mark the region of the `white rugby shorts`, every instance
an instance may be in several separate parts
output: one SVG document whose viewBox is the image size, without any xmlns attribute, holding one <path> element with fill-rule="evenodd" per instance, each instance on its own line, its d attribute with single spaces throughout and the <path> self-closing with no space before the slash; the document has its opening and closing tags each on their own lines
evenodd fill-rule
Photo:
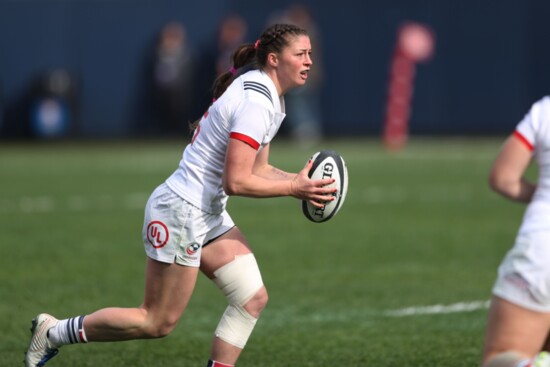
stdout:
<svg viewBox="0 0 550 367">
<path fill-rule="evenodd" d="M 523 233 L 518 235 L 514 246 L 506 255 L 498 270 L 498 276 L 493 289 L 493 294 L 508 301 L 531 310 L 541 312 L 550 312 L 550 231 L 542 231 L 528 233 Z"/>
<path fill-rule="evenodd" d="M 222 235 L 234 227 L 234 223 L 226 210 L 220 214 L 209 214 L 191 204 L 172 191 L 164 182 L 153 191 L 146 205 L 144 223 L 142 233 L 146 255 L 155 260 L 167 263 L 175 263 L 186 266 L 199 267 L 200 263 L 202 247 L 209 242 Z"/>
</svg>

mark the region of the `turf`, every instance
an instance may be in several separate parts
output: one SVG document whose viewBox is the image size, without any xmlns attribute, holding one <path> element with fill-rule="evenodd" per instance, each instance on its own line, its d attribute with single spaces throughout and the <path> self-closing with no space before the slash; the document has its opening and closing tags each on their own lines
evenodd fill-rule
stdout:
<svg viewBox="0 0 550 367">
<path fill-rule="evenodd" d="M 488 300 L 497 265 L 512 243 L 525 207 L 503 200 L 488 189 L 485 177 L 503 139 L 454 139 L 412 139 L 404 151 L 389 153 L 374 139 L 328 140 L 306 149 L 281 140 L 272 143 L 271 162 L 284 170 L 298 171 L 312 153 L 325 147 L 339 151 L 347 161 L 350 178 L 349 194 L 341 211 L 331 221 L 318 225 L 305 220 L 295 199 L 287 198 L 256 200 L 232 197 L 228 209 L 254 248 L 271 299 L 239 362 L 239 366 L 454 366 L 474 366 L 479 362 L 487 313 L 486 306 L 460 309 L 461 304 L 483 304 Z M 21 366 L 29 335 L 30 319 L 37 313 L 47 311 L 61 318 L 88 313 L 106 306 L 137 306 L 142 301 L 144 257 L 141 238 L 144 205 L 150 192 L 176 168 L 185 141 L 137 141 L 125 142 L 1 143 L 0 148 L 0 331 L 0 366 Z M 225 305 L 223 298 L 211 283 L 201 276 L 194 295 L 176 330 L 163 340 L 104 343 L 65 347 L 47 366 L 205 366 L 212 332 Z M 459 304 L 458 312 L 436 312 L 429 306 Z"/>
</svg>

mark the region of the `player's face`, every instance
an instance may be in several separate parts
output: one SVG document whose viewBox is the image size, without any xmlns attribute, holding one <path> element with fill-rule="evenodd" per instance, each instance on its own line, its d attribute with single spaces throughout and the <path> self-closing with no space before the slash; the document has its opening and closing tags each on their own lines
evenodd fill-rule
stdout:
<svg viewBox="0 0 550 367">
<path fill-rule="evenodd" d="M 304 85 L 306 82 L 310 68 L 312 64 L 311 55 L 311 45 L 309 37 L 304 35 L 300 35 L 291 39 L 288 46 L 284 48 L 282 52 L 279 56 L 278 76 L 281 87 L 284 92 L 296 87 Z"/>
</svg>

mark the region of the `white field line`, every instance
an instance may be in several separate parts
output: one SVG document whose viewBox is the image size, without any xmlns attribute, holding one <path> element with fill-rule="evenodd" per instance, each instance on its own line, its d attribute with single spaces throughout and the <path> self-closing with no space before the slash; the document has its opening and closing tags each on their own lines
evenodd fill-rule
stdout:
<svg viewBox="0 0 550 367">
<path fill-rule="evenodd" d="M 48 213 L 56 211 L 82 212 L 94 210 L 111 210 L 116 208 L 120 208 L 130 210 L 143 210 L 150 193 L 130 193 L 122 196 L 102 195 L 96 196 L 72 195 L 62 199 L 58 199 L 48 196 L 23 197 L 12 199 L 0 199 L 0 214 L 6 214 L 21 213 L 25 214 L 42 213 Z"/>
<path fill-rule="evenodd" d="M 463 302 L 447 305 L 442 305 L 440 304 L 428 306 L 415 306 L 392 310 L 390 310 L 383 312 L 383 316 L 394 317 L 401 317 L 423 315 L 445 314 L 456 313 L 463 313 L 486 309 L 489 307 L 489 301 L 475 301 L 471 302 Z"/>
<path fill-rule="evenodd" d="M 323 324 L 336 322 L 349 323 L 357 323 L 368 322 L 385 318 L 396 318 L 464 313 L 487 309 L 489 305 L 489 301 L 472 301 L 445 305 L 441 304 L 422 306 L 414 306 L 390 310 L 360 309 L 349 309 L 333 312 L 328 311 L 322 312 L 310 312 L 303 315 L 301 311 L 295 310 L 290 307 L 284 310 L 278 309 L 269 309 L 264 312 L 265 316 L 262 318 L 262 322 L 269 326 L 276 327 L 287 325 L 290 323 L 301 324 Z M 195 318 L 194 321 L 201 322 L 199 319 Z"/>
</svg>

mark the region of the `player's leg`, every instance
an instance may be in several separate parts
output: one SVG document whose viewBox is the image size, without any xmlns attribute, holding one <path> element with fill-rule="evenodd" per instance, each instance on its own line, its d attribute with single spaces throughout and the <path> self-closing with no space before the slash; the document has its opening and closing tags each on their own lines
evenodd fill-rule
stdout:
<svg viewBox="0 0 550 367">
<path fill-rule="evenodd" d="M 547 337 L 550 326 L 550 314 L 533 311 L 516 305 L 497 296 L 493 296 L 490 309 L 482 361 L 482 366 L 489 367 L 517 367 L 522 360 L 530 360 L 540 352 Z"/>
<path fill-rule="evenodd" d="M 228 300 L 229 304 L 218 325 L 213 339 L 210 360 L 210 365 L 218 366 L 214 363 L 223 363 L 219 366 L 230 366 L 234 365 L 252 332 L 256 322 L 265 306 L 268 298 L 257 263 L 243 235 L 237 227 L 233 228 L 203 248 L 202 253 L 201 271 L 216 283 Z"/>
<path fill-rule="evenodd" d="M 186 247 L 201 241 L 193 236 L 196 232 L 195 218 L 204 214 L 171 190 L 166 184 L 162 184 L 153 191 L 146 206 L 142 236 L 147 257 L 145 293 L 143 304 L 136 308 L 106 308 L 87 316 L 83 323 L 85 333 L 89 341 L 112 341 L 142 338 L 153 338 L 165 336 L 173 329 L 191 297 L 196 281 L 200 259 L 199 254 L 191 259 L 181 258 L 190 249 Z"/>
<path fill-rule="evenodd" d="M 95 312 L 87 316 L 84 320 L 84 328 L 88 341 L 112 341 L 162 337 L 167 335 L 174 329 L 192 294 L 195 284 L 199 268 L 159 262 L 148 258 L 146 276 L 145 295 L 143 304 L 136 308 L 106 308 Z"/>
<path fill-rule="evenodd" d="M 193 224 L 187 221 L 197 209 L 182 199 L 163 184 L 152 193 L 146 207 L 143 231 L 144 246 L 147 256 L 145 296 L 142 306 L 133 308 L 106 308 L 95 312 L 87 316 L 80 316 L 62 320 L 58 320 L 47 314 L 41 314 L 33 321 L 32 336 L 26 359 L 27 366 L 34 366 L 54 356 L 59 346 L 89 341 L 114 341 L 144 338 L 153 338 L 165 336 L 173 329 L 191 297 L 197 278 L 200 255 L 188 262 L 178 256 L 190 246 L 200 241 L 193 237 Z"/>
<path fill-rule="evenodd" d="M 86 316 L 80 316 L 62 320 L 58 320 L 47 314 L 40 314 L 33 322 L 32 336 L 25 360 L 26 366 L 40 366 L 57 354 L 57 349 L 63 345 L 94 341 L 118 341 L 135 339 L 163 337 L 171 332 L 176 325 L 191 296 L 195 285 L 198 272 L 198 268 L 165 263 L 147 258 L 145 294 L 143 305 L 135 308 L 104 308 Z"/>
</svg>

